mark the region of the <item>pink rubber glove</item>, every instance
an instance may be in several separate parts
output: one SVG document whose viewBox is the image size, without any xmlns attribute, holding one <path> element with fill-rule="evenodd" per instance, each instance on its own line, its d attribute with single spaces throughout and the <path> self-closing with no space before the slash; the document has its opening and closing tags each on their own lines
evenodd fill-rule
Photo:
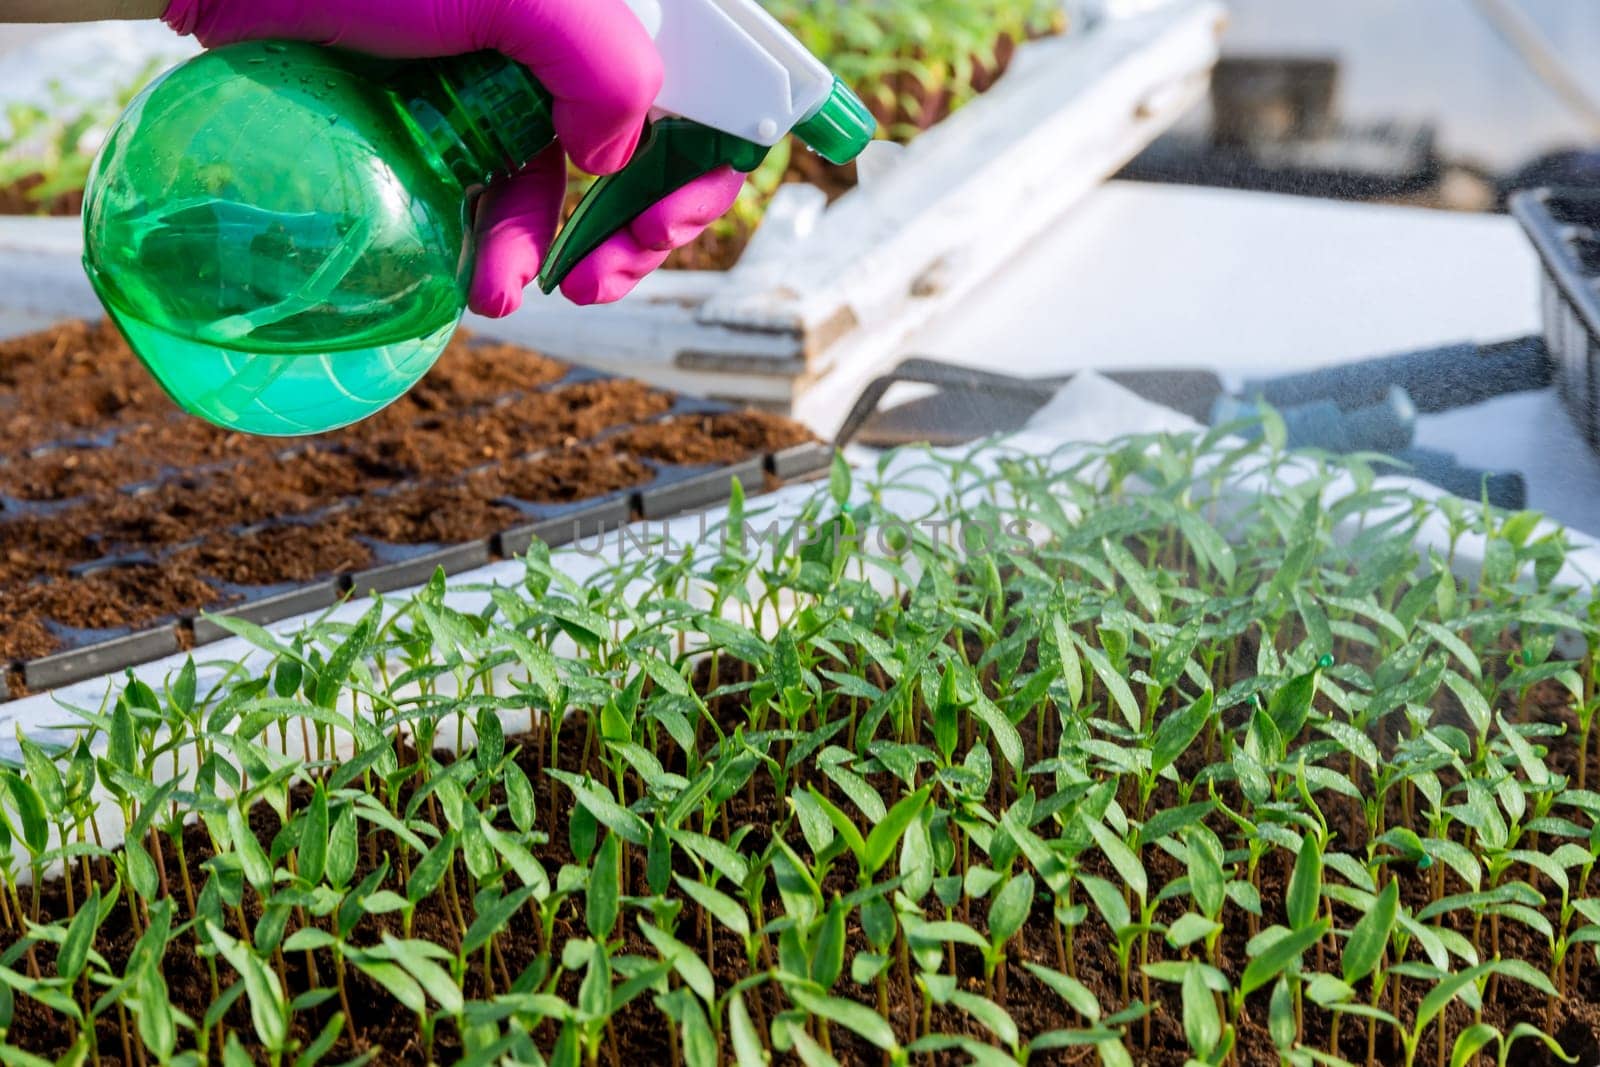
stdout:
<svg viewBox="0 0 1600 1067">
<path fill-rule="evenodd" d="M 262 38 L 294 39 L 397 58 L 423 58 L 494 49 L 524 64 L 555 98 L 553 117 L 560 143 L 484 195 L 477 214 L 478 256 L 470 296 L 472 310 L 493 317 L 506 316 L 521 306 L 523 291 L 535 278 L 557 230 L 567 189 L 566 155 L 589 174 L 609 174 L 621 169 L 631 158 L 662 82 L 662 62 L 651 38 L 623 0 L 172 0 L 163 20 L 177 32 L 194 35 L 206 47 Z M 700 179 L 662 201 L 577 266 L 562 287 L 563 294 L 579 305 L 619 300 L 678 247 L 688 244 L 734 204 L 744 176 L 726 167 Z"/>
</svg>

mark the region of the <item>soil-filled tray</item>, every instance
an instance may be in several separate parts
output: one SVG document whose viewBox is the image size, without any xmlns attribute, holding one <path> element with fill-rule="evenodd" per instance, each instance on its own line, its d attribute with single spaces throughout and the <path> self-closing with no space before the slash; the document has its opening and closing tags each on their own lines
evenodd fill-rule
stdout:
<svg viewBox="0 0 1600 1067">
<path fill-rule="evenodd" d="M 0 980 L 13 993 L 0 1038 L 47 1062 L 229 1062 L 503 1063 L 953 1067 L 1007 1065 L 1474 1067 L 1599 1063 L 1600 816 L 1594 731 L 1600 648 L 1590 589 L 1556 580 L 1588 561 L 1563 532 L 1528 515 L 1482 515 L 1260 442 L 1203 441 L 1198 433 L 1140 436 L 1053 454 L 1040 447 L 888 456 L 867 486 L 840 477 L 760 519 L 795 530 L 756 561 L 730 539 L 657 574 L 603 567 L 573 587 L 509 581 L 489 609 L 438 586 L 359 620 L 305 627 L 293 648 L 250 656 L 212 691 L 191 664 L 128 681 L 97 721 L 3 775 L 5 812 L 30 831 L 0 879 Z M 994 532 L 894 541 L 854 533 L 926 524 Z M 93 823 L 52 881 L 51 822 L 67 833 Z M 1435 533 L 1453 515 L 1486 529 L 1482 540 Z M 722 607 L 687 607 L 706 589 L 737 590 Z M 135 827 L 119 852 L 96 815 Z M 440 627 L 472 627 L 475 641 L 445 640 Z"/>
<path fill-rule="evenodd" d="M 0 345 L 0 666 L 11 696 L 103 673 L 222 634 L 202 613 L 226 613 L 263 623 L 326 607 L 347 591 L 382 592 L 425 581 L 437 566 L 455 573 L 528 548 L 534 537 L 554 543 L 641 516 L 657 517 L 725 499 L 735 476 L 748 485 L 780 469 L 791 478 L 822 467 L 829 457 L 800 425 L 762 413 L 742 412 L 573 368 L 514 347 L 459 338 L 415 392 L 366 422 L 320 438 L 289 440 L 244 437 L 185 416 L 170 403 L 109 324 L 74 322 Z"/>
</svg>

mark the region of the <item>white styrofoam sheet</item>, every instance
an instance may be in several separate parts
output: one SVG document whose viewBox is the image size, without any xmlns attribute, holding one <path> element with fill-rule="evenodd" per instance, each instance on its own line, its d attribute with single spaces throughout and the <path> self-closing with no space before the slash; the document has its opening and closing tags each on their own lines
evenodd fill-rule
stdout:
<svg viewBox="0 0 1600 1067">
<path fill-rule="evenodd" d="M 1538 261 L 1517 224 L 1508 218 L 1186 187 L 1110 182 L 1042 236 L 991 282 L 958 307 L 950 308 L 907 345 L 914 352 L 1023 373 L 1053 373 L 1091 367 L 1210 367 L 1257 373 L 1303 369 L 1466 340 L 1493 341 L 1535 333 L 1540 328 Z"/>
</svg>

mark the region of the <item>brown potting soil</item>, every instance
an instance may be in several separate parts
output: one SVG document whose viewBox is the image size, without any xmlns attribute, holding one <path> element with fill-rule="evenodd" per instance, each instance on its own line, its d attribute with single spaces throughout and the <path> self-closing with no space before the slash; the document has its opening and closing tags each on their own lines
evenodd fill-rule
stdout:
<svg viewBox="0 0 1600 1067">
<path fill-rule="evenodd" d="M 371 420 L 312 441 L 285 441 L 236 435 L 178 413 L 111 326 L 72 321 L 38 334 L 0 343 L 0 494 L 39 508 L 0 519 L 0 664 L 46 655 L 60 647 L 44 621 L 80 628 L 130 626 L 216 604 L 215 584 L 272 585 L 351 573 L 375 560 L 362 537 L 398 545 L 449 544 L 484 538 L 527 521 L 525 515 L 498 502 L 511 496 L 533 503 L 564 504 L 647 484 L 654 472 L 614 442 L 588 448 L 581 442 L 670 413 L 677 398 L 634 381 L 602 380 L 557 384 L 570 373 L 566 365 L 511 346 L 453 343 L 418 390 Z M 801 428 L 761 414 L 742 430 L 737 415 L 720 420 L 711 436 L 729 453 L 728 441 L 808 440 Z M 691 454 L 673 456 L 670 430 L 649 439 L 651 460 L 700 464 L 714 447 L 677 430 Z M 71 571 L 103 559 L 154 560 L 160 565 L 73 579 Z"/>
<path fill-rule="evenodd" d="M 781 450 L 813 440 L 812 436 L 795 422 L 762 412 L 739 413 L 685 416 L 637 427 L 611 439 L 616 448 L 646 459 L 689 466 L 738 463 L 753 456 Z"/>
<path fill-rule="evenodd" d="M 93 530 L 44 518 L 28 516 L 0 524 L 0 590 L 43 576 L 58 576 L 75 566 L 93 562 L 103 555 L 91 536 Z"/>
<path fill-rule="evenodd" d="M 7 658 L 32 658 L 55 649 L 36 647 L 29 639 L 34 632 L 27 624 L 47 619 L 69 628 L 85 630 L 104 630 L 145 624 L 217 604 L 223 598 L 191 569 L 173 564 L 132 564 L 110 566 L 79 577 L 55 578 L 0 591 L 0 619 L 6 619 L 6 627 L 0 634 L 0 656 Z M 19 647 L 12 647 L 14 634 Z"/>
<path fill-rule="evenodd" d="M 57 502 L 154 479 L 174 469 L 202 467 L 273 455 L 283 447 L 281 442 L 217 432 L 207 424 L 192 420 L 136 426 L 118 436 L 114 447 L 70 446 L 44 449 L 0 466 L 0 492 L 23 501 Z"/>
<path fill-rule="evenodd" d="M 208 577 L 236 586 L 262 586 L 307 581 L 354 572 L 372 564 L 373 551 L 347 533 L 321 525 L 287 525 L 251 532 L 214 535 L 198 545 L 182 551 L 174 558 L 182 565 Z"/>
<path fill-rule="evenodd" d="M 516 525 L 522 516 L 514 509 L 491 502 L 477 485 L 465 485 L 407 490 L 395 494 L 370 498 L 351 510 L 330 516 L 323 522 L 327 527 L 397 545 L 457 544 L 486 538 Z"/>
<path fill-rule="evenodd" d="M 105 430 L 136 421 L 151 421 L 175 416 L 178 410 L 143 369 L 112 325 L 75 322 L 0 344 L 0 436 L 11 454 L 69 439 L 90 430 Z"/>
<path fill-rule="evenodd" d="M 458 335 L 458 339 L 423 380 L 397 404 L 418 412 L 447 412 L 494 400 L 507 394 L 538 388 L 558 381 L 570 371 L 566 365 L 514 345 L 482 342 L 467 345 L 469 338 Z"/>
<path fill-rule="evenodd" d="M 593 436 L 613 426 L 625 426 L 669 412 L 675 400 L 671 395 L 633 381 L 607 380 L 577 384 L 518 397 L 486 409 L 454 417 L 433 416 L 403 430 L 358 424 L 333 437 L 373 464 L 391 465 L 423 477 L 443 477 L 554 447 L 563 447 Z"/>
<path fill-rule="evenodd" d="M 493 473 L 505 495 L 530 503 L 558 505 L 606 496 L 650 483 L 655 473 L 638 459 L 607 444 L 552 452 L 537 458 L 507 465 Z"/>
</svg>

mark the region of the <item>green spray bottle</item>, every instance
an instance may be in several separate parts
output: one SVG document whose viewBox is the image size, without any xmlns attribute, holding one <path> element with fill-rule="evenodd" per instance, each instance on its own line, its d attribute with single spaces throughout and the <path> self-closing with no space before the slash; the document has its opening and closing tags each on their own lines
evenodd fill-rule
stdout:
<svg viewBox="0 0 1600 1067">
<path fill-rule="evenodd" d="M 92 170 L 84 206 L 86 271 L 103 304 L 154 377 L 184 410 L 230 430 L 272 437 L 323 433 L 368 417 L 407 393 L 435 364 L 463 317 L 472 269 L 470 196 L 555 142 L 550 97 L 525 68 L 492 51 L 430 62 L 384 60 L 296 42 L 254 42 L 212 50 L 174 68 L 145 90 L 119 119 Z M 671 115 L 653 124 L 627 168 L 596 183 L 557 238 L 538 281 L 549 294 L 584 257 L 667 194 L 724 165 L 752 172 L 790 131 L 835 164 L 853 160 L 871 143 L 877 124 L 861 101 L 752 0 L 629 0 L 661 48 L 668 74 L 656 108 Z"/>
</svg>

